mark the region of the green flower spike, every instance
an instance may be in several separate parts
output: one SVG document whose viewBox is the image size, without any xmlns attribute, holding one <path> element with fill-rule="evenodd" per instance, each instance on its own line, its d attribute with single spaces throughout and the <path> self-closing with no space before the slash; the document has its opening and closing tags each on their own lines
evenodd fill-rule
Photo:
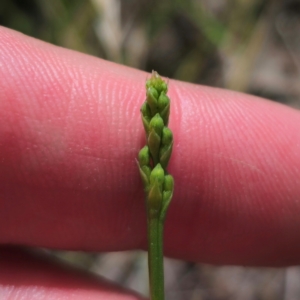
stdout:
<svg viewBox="0 0 300 300">
<path fill-rule="evenodd" d="M 153 72 L 151 78 L 146 81 L 146 99 L 141 108 L 142 120 L 146 135 L 147 145 L 140 150 L 138 157 L 139 170 L 143 183 L 146 196 L 147 217 L 148 229 L 148 256 L 149 272 L 151 300 L 164 300 L 163 250 L 163 227 L 168 207 L 171 201 L 173 195 L 174 183 L 173 177 L 167 173 L 166 169 L 171 156 L 173 144 L 173 135 L 171 131 L 167 126 L 169 121 L 170 107 L 170 100 L 167 95 L 168 87 L 166 82 L 155 72 Z"/>
</svg>

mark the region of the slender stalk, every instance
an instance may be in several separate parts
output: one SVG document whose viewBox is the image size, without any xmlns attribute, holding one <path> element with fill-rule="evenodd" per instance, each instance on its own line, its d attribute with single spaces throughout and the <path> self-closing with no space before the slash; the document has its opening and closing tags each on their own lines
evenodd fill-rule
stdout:
<svg viewBox="0 0 300 300">
<path fill-rule="evenodd" d="M 150 290 L 151 300 L 164 300 L 164 278 L 163 257 L 163 229 L 162 231 L 163 226 L 162 222 L 156 217 L 152 217 L 148 215 L 148 260 L 149 272 Z"/>
<path fill-rule="evenodd" d="M 162 299 L 164 299 L 164 261 L 163 241 L 164 233 L 164 224 L 160 219 L 158 222 L 158 235 L 157 233 L 158 239 L 157 237 L 158 252 L 161 258 L 161 261 L 158 262 L 158 266 L 160 263 L 162 272 L 157 274 L 160 280 L 161 284 L 163 288 L 163 292 L 161 300 Z"/>
</svg>

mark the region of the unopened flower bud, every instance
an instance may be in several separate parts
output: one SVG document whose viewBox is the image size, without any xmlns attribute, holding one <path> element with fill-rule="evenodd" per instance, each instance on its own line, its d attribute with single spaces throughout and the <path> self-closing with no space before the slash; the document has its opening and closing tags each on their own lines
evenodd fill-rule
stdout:
<svg viewBox="0 0 300 300">
<path fill-rule="evenodd" d="M 142 120 L 144 127 L 145 130 L 148 135 L 149 129 L 149 124 L 152 116 L 151 115 L 151 111 L 149 105 L 148 106 L 147 102 L 144 102 L 140 110 L 142 115 Z"/>
<path fill-rule="evenodd" d="M 150 108 L 152 116 L 154 116 L 158 111 L 158 102 L 157 104 L 159 94 L 158 94 L 157 90 L 153 87 L 148 87 L 147 90 L 146 96 L 147 96 L 146 100 Z"/>
<path fill-rule="evenodd" d="M 152 171 L 150 175 L 150 182 L 148 196 L 148 207 L 159 212 L 161 208 L 163 199 L 163 188 L 165 176 L 164 171 L 160 164 L 157 164 L 155 168 Z"/>
<path fill-rule="evenodd" d="M 156 165 L 159 161 L 159 151 L 161 143 L 161 137 L 164 126 L 163 120 L 162 119 L 158 113 L 151 119 L 149 126 L 148 144 L 149 148 L 153 161 L 154 165 Z"/>
<path fill-rule="evenodd" d="M 169 205 L 171 201 L 173 195 L 174 185 L 174 180 L 172 176 L 168 174 L 169 175 L 166 175 L 164 179 L 163 194 L 162 206 L 160 216 L 160 217 L 163 223 L 164 222 Z"/>
<path fill-rule="evenodd" d="M 164 127 L 162 132 L 161 145 L 160 151 L 159 154 L 159 160 L 163 168 L 166 168 L 170 159 L 172 151 L 173 143 L 173 135 L 170 129 L 166 127 Z"/>
<path fill-rule="evenodd" d="M 170 110 L 170 100 L 168 96 L 166 95 L 164 91 L 160 93 L 160 95 L 157 102 L 158 111 L 164 122 L 165 127 L 166 126 L 168 125 Z"/>
<path fill-rule="evenodd" d="M 139 169 L 142 181 L 143 181 L 144 189 L 147 192 L 149 190 L 150 176 L 151 172 L 150 161 L 150 155 L 148 146 L 144 146 L 140 151 L 138 157 Z"/>
</svg>

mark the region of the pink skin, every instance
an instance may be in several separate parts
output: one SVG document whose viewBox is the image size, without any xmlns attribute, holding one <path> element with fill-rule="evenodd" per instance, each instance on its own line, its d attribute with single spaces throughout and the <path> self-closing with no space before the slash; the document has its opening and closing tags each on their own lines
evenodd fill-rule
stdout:
<svg viewBox="0 0 300 300">
<path fill-rule="evenodd" d="M 133 249 L 146 249 L 146 227 L 142 185 L 137 169 L 135 158 L 145 141 L 139 110 L 145 96 L 144 84 L 148 74 L 45 43 L 4 28 L 0 28 L 0 229 L 0 243 L 68 249 L 103 251 Z M 175 194 L 166 220 L 165 255 L 192 261 L 215 263 L 280 266 L 300 263 L 300 114 L 296 110 L 249 95 L 169 80 L 169 95 L 172 100 L 170 126 L 174 134 L 175 144 L 169 168 L 175 179 Z M 0 271 L 0 284 L 5 275 Z"/>
<path fill-rule="evenodd" d="M 31 253 L 23 252 L 13 249 L 3 249 L 0 253 L 1 257 L 0 262 L 0 300 L 16 300 L 20 299 L 25 300 L 81 300 L 140 300 L 145 299 L 132 292 L 129 292 L 124 289 L 115 286 L 109 282 L 84 273 L 61 265 L 56 261 L 51 261 L 39 256 L 35 256 Z"/>
</svg>

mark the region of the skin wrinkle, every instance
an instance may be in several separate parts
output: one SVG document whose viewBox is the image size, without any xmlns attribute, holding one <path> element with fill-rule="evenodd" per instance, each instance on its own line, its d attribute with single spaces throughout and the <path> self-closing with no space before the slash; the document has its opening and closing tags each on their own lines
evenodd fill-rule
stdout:
<svg viewBox="0 0 300 300">
<path fill-rule="evenodd" d="M 262 174 L 266 174 L 265 172 L 260 169 L 255 165 L 250 163 L 230 157 L 221 154 L 215 153 L 211 154 L 216 157 L 219 157 L 226 160 L 229 160 L 235 163 L 248 168 L 254 171 Z"/>
<path fill-rule="evenodd" d="M 183 111 L 179 102 L 178 99 L 182 99 L 183 103 L 185 102 L 189 95 L 185 89 L 180 89 L 181 82 L 172 81 L 168 86 L 168 94 L 171 100 L 170 113 L 170 117 L 169 126 L 171 130 L 175 133 L 174 138 L 174 142 L 173 149 L 168 168 L 168 170 L 173 177 L 175 182 L 174 189 L 174 195 L 178 194 L 178 198 L 184 199 L 188 198 L 188 188 L 183 190 L 179 195 L 176 182 L 178 182 L 178 178 L 175 171 L 177 169 L 183 175 L 183 167 L 185 163 L 184 159 L 181 157 L 184 157 L 184 149 L 181 145 L 188 145 L 189 141 L 187 142 L 183 139 L 187 133 L 183 128 L 184 118 Z M 172 207 L 176 201 L 177 197 L 173 197 L 172 201 L 172 205 L 170 205 L 168 214 L 171 214 L 173 210 Z M 184 184 L 184 180 L 180 178 L 181 184 Z M 179 136 L 183 137 L 180 144 Z M 178 85 L 175 84 L 178 83 Z M 168 220 L 168 218 L 165 219 Z"/>
</svg>

